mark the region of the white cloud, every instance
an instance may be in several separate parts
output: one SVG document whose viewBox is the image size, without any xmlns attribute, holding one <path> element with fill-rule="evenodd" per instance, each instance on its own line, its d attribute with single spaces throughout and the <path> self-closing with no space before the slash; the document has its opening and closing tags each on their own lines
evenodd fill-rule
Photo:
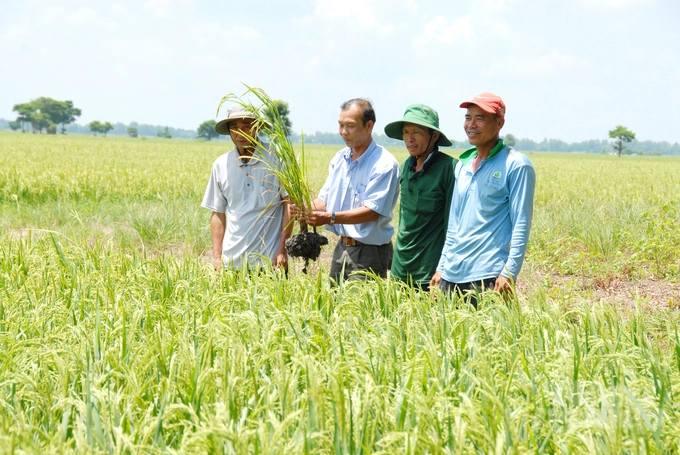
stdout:
<svg viewBox="0 0 680 455">
<path fill-rule="evenodd" d="M 459 17 L 450 25 L 448 19 L 443 16 L 439 15 L 424 25 L 423 29 L 424 33 L 416 37 L 416 44 L 423 45 L 433 42 L 439 42 L 449 44 L 459 41 L 461 39 L 467 39 L 473 36 L 472 16 Z"/>
<path fill-rule="evenodd" d="M 590 61 L 571 53 L 563 53 L 556 51 L 552 51 L 533 57 L 519 57 L 512 55 L 505 58 L 501 66 L 508 69 L 508 76 L 521 79 L 528 79 L 533 80 L 550 78 L 551 79 L 565 79 L 574 80 L 575 76 L 585 71 L 588 71 L 591 65 Z M 491 75 L 497 68 L 490 68 L 487 72 Z"/>
<path fill-rule="evenodd" d="M 512 0 L 484 0 L 484 5 L 485 9 L 489 9 L 497 11 L 500 10 L 505 10 L 511 7 L 514 2 L 516 1 Z"/>
<path fill-rule="evenodd" d="M 315 10 L 315 15 L 323 19 L 350 18 L 354 19 L 363 27 L 370 27 L 376 23 L 374 11 L 372 7 L 368 5 L 368 2 L 364 0 L 346 0 L 342 1 L 332 0 L 317 0 Z"/>
<path fill-rule="evenodd" d="M 88 7 L 82 7 L 73 12 L 68 14 L 67 17 L 70 23 L 85 23 L 89 21 L 95 20 L 97 17 L 97 13 L 92 9 Z"/>
<path fill-rule="evenodd" d="M 172 8 L 172 0 L 147 0 L 143 6 L 144 9 L 151 12 L 155 17 L 159 18 L 166 17 L 168 13 Z"/>
<path fill-rule="evenodd" d="M 579 0 L 579 4 L 584 7 L 591 8 L 596 7 L 605 7 L 620 8 L 632 6 L 643 5 L 654 5 L 656 2 L 656 0 Z"/>
<path fill-rule="evenodd" d="M 420 9 L 419 6 L 419 2 L 416 0 L 406 0 L 405 5 L 405 7 L 408 11 L 412 12 L 416 12 Z"/>
</svg>

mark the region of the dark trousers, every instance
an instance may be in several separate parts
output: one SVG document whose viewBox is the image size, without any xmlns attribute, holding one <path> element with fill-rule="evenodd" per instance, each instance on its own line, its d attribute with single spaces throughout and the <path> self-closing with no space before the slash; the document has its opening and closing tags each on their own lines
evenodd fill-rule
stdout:
<svg viewBox="0 0 680 455">
<path fill-rule="evenodd" d="M 489 278 L 477 281 L 464 283 L 454 283 L 441 279 L 439 286 L 442 291 L 446 293 L 451 293 L 463 297 L 477 309 L 479 295 L 484 291 L 493 291 L 495 284 L 496 278 Z"/>
<path fill-rule="evenodd" d="M 341 280 L 364 280 L 368 277 L 363 273 L 355 273 L 358 272 L 371 272 L 383 278 L 387 278 L 387 272 L 391 267 L 393 252 L 393 246 L 391 242 L 381 245 L 369 245 L 365 244 L 353 246 L 348 246 L 340 240 L 337 244 L 334 251 L 331 263 L 330 278 L 337 283 Z"/>
</svg>

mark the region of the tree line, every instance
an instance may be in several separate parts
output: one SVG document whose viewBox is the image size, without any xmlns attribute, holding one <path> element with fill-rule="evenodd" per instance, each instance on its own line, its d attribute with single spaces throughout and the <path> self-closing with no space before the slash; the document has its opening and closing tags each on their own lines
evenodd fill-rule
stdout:
<svg viewBox="0 0 680 455">
<path fill-rule="evenodd" d="M 44 129 L 49 134 L 56 134 L 59 124 L 62 134 L 66 132 L 123 135 L 132 137 L 145 136 L 156 136 L 164 138 L 199 138 L 210 140 L 221 137 L 214 130 L 216 122 L 214 119 L 203 121 L 195 131 L 133 122 L 129 124 L 94 121 L 85 126 L 73 123 L 82 114 L 81 109 L 75 107 L 72 101 L 59 101 L 46 97 L 41 97 L 26 103 L 15 105 L 13 109 L 18 115 L 15 121 L 7 121 L 0 119 L 0 129 L 5 128 L 4 123 L 11 129 L 26 132 L 32 127 L 33 132 L 42 133 Z M 635 133 L 618 124 L 614 129 L 609 131 L 609 137 L 615 141 L 614 146 L 606 139 L 597 139 L 570 143 L 557 139 L 546 138 L 541 141 L 536 141 L 526 138 L 518 138 L 511 134 L 506 134 L 503 138 L 505 143 L 521 151 L 581 152 L 590 153 L 610 153 L 613 149 L 618 155 L 627 154 L 647 154 L 680 155 L 680 144 L 676 143 L 636 140 Z M 292 142 L 299 143 L 303 140 L 303 136 L 293 131 L 290 116 L 289 104 L 281 100 L 275 100 L 275 110 L 271 109 L 264 113 L 267 118 L 279 117 L 283 122 Z M 344 141 L 337 132 L 317 132 L 304 135 L 304 142 L 310 144 L 344 145 Z M 377 132 L 374 136 L 377 143 L 386 146 L 401 147 L 404 143 Z M 452 141 L 454 148 L 469 148 L 468 141 Z"/>
</svg>

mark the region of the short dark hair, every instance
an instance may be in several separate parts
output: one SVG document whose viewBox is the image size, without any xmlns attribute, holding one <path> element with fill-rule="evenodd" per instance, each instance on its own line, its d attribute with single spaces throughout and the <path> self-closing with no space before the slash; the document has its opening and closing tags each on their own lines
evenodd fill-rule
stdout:
<svg viewBox="0 0 680 455">
<path fill-rule="evenodd" d="M 374 125 L 376 121 L 375 112 L 371 102 L 367 99 L 363 98 L 355 98 L 344 102 L 341 106 L 341 110 L 345 110 L 349 109 L 353 105 L 355 105 L 362 109 L 362 123 L 365 127 L 368 121 L 373 121 Z"/>
</svg>

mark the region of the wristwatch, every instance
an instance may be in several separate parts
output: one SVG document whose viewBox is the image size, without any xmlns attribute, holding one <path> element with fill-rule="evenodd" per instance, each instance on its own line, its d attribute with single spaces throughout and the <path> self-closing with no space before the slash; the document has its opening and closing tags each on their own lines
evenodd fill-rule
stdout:
<svg viewBox="0 0 680 455">
<path fill-rule="evenodd" d="M 333 225 L 335 223 L 335 219 L 336 215 L 335 212 L 331 212 L 330 223 L 328 224 Z"/>
</svg>

